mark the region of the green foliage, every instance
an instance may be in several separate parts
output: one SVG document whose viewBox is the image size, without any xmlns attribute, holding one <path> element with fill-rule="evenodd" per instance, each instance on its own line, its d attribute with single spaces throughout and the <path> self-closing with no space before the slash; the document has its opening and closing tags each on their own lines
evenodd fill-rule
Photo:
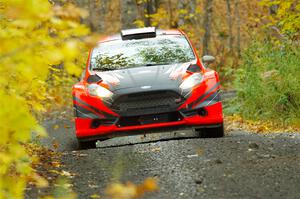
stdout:
<svg viewBox="0 0 300 199">
<path fill-rule="evenodd" d="M 0 77 L 0 126 L 1 130 L 0 149 L 0 198 L 13 199 L 23 198 L 23 192 L 27 182 L 30 179 L 38 179 L 32 168 L 30 167 L 32 160 L 27 154 L 24 145 L 30 141 L 31 137 L 31 132 L 35 131 L 41 135 L 45 135 L 45 133 L 38 123 L 34 115 L 38 115 L 41 111 L 46 111 L 45 104 L 51 94 L 49 87 L 49 81 L 46 81 L 49 77 L 54 78 L 51 82 L 56 82 L 53 71 L 56 65 L 60 65 L 64 67 L 56 70 L 65 70 L 72 74 L 76 75 L 81 72 L 79 65 L 81 63 L 81 51 L 85 46 L 81 40 L 85 35 L 89 33 L 89 29 L 79 23 L 80 18 L 86 14 L 83 11 L 71 5 L 66 5 L 62 7 L 52 5 L 46 0 L 6 0 L 0 3 L 0 60 L 1 64 L 0 69 L 1 76 Z"/>
<path fill-rule="evenodd" d="M 281 34 L 284 34 L 292 38 L 296 36 L 299 36 L 300 26 L 300 4 L 298 0 L 277 0 L 273 1 L 267 0 L 262 0 L 261 4 L 266 6 L 276 8 L 276 12 L 272 15 L 269 16 L 270 21 L 269 25 L 274 26 L 278 28 Z"/>
<path fill-rule="evenodd" d="M 236 107 L 238 107 L 240 113 L 247 118 L 254 119 L 260 119 L 264 120 L 269 119 L 283 122 L 285 124 L 299 124 L 300 120 L 300 72 L 299 68 L 300 58 L 300 49 L 298 45 L 287 43 L 281 46 L 276 46 L 270 43 L 262 43 L 256 42 L 249 47 L 244 53 L 243 58 L 244 62 L 240 69 L 237 71 L 236 78 L 236 82 L 235 86 L 239 95 L 235 101 Z"/>
</svg>

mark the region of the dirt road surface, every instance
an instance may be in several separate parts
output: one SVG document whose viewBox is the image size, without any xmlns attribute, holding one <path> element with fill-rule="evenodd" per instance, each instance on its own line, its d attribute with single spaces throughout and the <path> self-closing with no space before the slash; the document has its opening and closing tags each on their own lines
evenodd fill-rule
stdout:
<svg viewBox="0 0 300 199">
<path fill-rule="evenodd" d="M 72 121 L 58 119 L 46 121 L 45 126 L 50 134 L 48 138 L 42 141 L 44 145 L 51 148 L 53 141 L 59 143 L 59 151 L 63 152 L 62 161 L 64 170 L 75 175 L 71 180 L 73 187 L 79 198 L 89 198 L 93 194 L 103 195 L 105 188 L 114 181 L 140 183 L 148 177 L 155 177 L 158 181 L 159 191 L 145 196 L 145 198 L 166 199 L 184 198 L 189 199 L 196 198 L 273 198 L 300 198 L 300 133 L 289 133 L 261 135 L 240 131 L 234 131 L 227 133 L 225 137 L 220 139 L 208 139 L 198 138 L 197 134 L 191 130 L 164 133 L 116 138 L 99 143 L 96 149 L 78 151 Z M 31 191 L 27 194 L 27 198 L 37 198 L 37 191 Z"/>
</svg>

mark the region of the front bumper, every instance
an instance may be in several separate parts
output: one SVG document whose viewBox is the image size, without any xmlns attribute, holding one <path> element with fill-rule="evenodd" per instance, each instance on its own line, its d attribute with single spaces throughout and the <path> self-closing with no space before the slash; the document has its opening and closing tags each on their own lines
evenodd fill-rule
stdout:
<svg viewBox="0 0 300 199">
<path fill-rule="evenodd" d="M 104 123 L 96 127 L 91 124 L 95 121 L 93 119 L 85 118 L 75 118 L 76 131 L 76 135 L 78 139 L 83 139 L 81 140 L 96 138 L 101 137 L 105 138 L 106 137 L 114 137 L 117 133 L 119 136 L 131 134 L 136 134 L 135 131 L 140 131 L 152 129 L 163 129 L 167 127 L 195 126 L 199 127 L 200 126 L 206 126 L 215 125 L 223 123 L 222 104 L 221 102 L 218 102 L 210 106 L 202 107 L 206 110 L 206 114 L 201 116 L 195 109 L 193 113 L 186 114 L 179 111 L 178 112 L 182 116 L 178 120 L 166 121 L 150 123 L 144 123 L 137 125 L 131 125 L 127 126 L 121 125 L 117 122 L 109 123 Z"/>
</svg>

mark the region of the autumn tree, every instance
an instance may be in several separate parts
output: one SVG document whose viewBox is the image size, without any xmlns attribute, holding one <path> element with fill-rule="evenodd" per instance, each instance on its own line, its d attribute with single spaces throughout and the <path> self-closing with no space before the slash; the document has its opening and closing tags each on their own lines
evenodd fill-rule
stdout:
<svg viewBox="0 0 300 199">
<path fill-rule="evenodd" d="M 300 35 L 300 4 L 298 0 L 287 0 L 269 1 L 265 0 L 260 3 L 270 9 L 269 22 L 268 26 L 273 30 L 277 32 L 279 37 L 283 37 L 295 39 L 299 39 Z"/>
<path fill-rule="evenodd" d="M 233 52 L 233 39 L 234 41 L 233 32 L 233 24 L 231 8 L 231 0 L 226 0 L 227 15 L 228 31 L 228 45 L 230 54 L 234 53 Z"/>
<path fill-rule="evenodd" d="M 205 32 L 204 34 L 203 41 L 203 54 L 209 54 L 209 45 L 211 34 L 211 26 L 213 10 L 213 0 L 205 0 L 205 6 L 204 8 L 205 12 L 203 24 L 203 28 Z"/>
<path fill-rule="evenodd" d="M 131 28 L 135 27 L 137 26 L 133 23 L 137 20 L 137 5 L 135 0 L 122 0 L 120 1 L 121 15 L 121 19 L 122 29 Z"/>
<path fill-rule="evenodd" d="M 185 24 L 188 23 L 192 23 L 190 22 L 194 21 L 195 15 L 195 11 L 197 6 L 196 1 L 197 0 L 178 0 L 178 6 L 177 4 L 178 10 L 177 9 L 178 15 L 178 26 L 181 27 Z"/>
<path fill-rule="evenodd" d="M 81 51 L 85 48 L 82 41 L 87 40 L 86 34 L 89 34 L 89 29 L 79 23 L 81 18 L 87 16 L 85 12 L 75 7 L 71 4 L 67 4 L 62 7 L 58 5 L 54 6 L 53 1 L 37 0 L 28 1 L 22 0 L 5 0 L 0 3 L 0 38 L 1 42 L 0 49 L 1 72 L 0 81 L 0 122 L 1 133 L 0 146 L 0 198 L 23 198 L 23 193 L 26 183 L 29 179 L 40 180 L 30 166 L 32 161 L 25 149 L 26 144 L 31 140 L 31 133 L 34 132 L 44 136 L 44 131 L 37 121 L 36 114 L 45 111 L 45 103 L 49 94 L 46 80 L 52 67 L 56 65 L 64 65 L 64 69 L 70 73 L 76 75 L 80 74 L 82 64 L 80 57 L 82 57 Z"/>
<path fill-rule="evenodd" d="M 241 55 L 241 23 L 240 14 L 240 10 L 239 8 L 240 4 L 239 0 L 235 0 L 234 3 L 234 8 L 235 16 L 234 14 L 236 21 L 236 49 L 238 57 L 239 59 Z"/>
</svg>

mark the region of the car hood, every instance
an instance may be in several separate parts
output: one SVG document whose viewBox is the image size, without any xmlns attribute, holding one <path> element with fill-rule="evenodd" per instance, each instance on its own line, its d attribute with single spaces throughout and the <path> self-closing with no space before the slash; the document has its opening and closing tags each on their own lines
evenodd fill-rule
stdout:
<svg viewBox="0 0 300 199">
<path fill-rule="evenodd" d="M 119 70 L 101 72 L 97 72 L 97 75 L 103 79 L 103 82 L 109 85 L 111 91 L 117 93 L 122 92 L 120 93 L 127 92 L 139 92 L 151 90 L 177 90 L 182 81 L 183 74 L 186 73 L 187 68 L 189 67 L 191 63 L 187 63 L 170 65 L 164 65 L 141 67 L 131 68 Z"/>
</svg>

